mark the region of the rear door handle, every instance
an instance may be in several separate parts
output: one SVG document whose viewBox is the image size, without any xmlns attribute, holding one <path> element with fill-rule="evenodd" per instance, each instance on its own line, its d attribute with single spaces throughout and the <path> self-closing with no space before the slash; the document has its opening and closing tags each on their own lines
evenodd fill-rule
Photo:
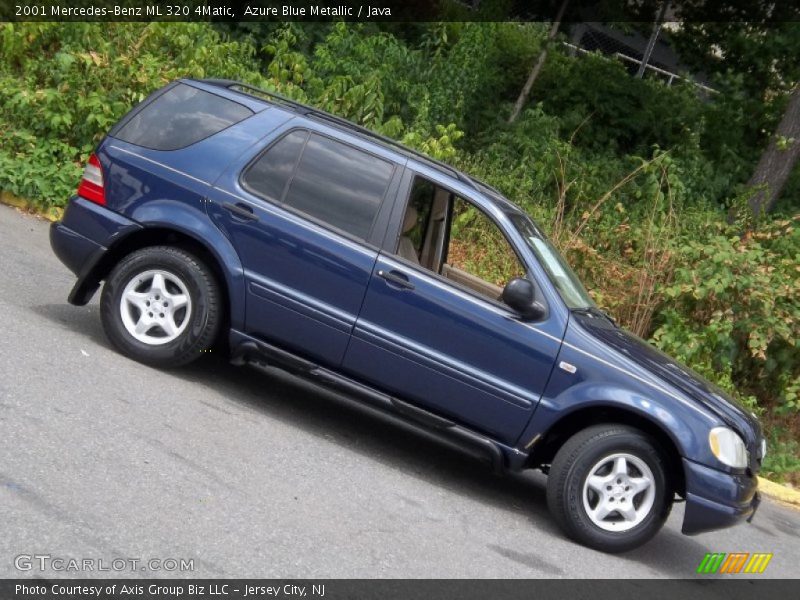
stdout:
<svg viewBox="0 0 800 600">
<path fill-rule="evenodd" d="M 234 204 L 226 202 L 221 206 L 236 216 L 243 219 L 256 221 L 260 218 L 256 215 L 255 215 L 252 208 L 243 203 L 238 203 Z"/>
<path fill-rule="evenodd" d="M 378 270 L 377 275 L 392 284 L 402 288 L 412 290 L 415 288 L 414 284 L 410 282 L 406 276 L 397 271 L 390 271 Z"/>
</svg>

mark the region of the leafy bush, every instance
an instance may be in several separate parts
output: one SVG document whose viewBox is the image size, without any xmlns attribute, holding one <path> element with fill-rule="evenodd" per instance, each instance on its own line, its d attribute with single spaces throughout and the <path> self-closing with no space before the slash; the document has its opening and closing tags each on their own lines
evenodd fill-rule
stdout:
<svg viewBox="0 0 800 600">
<path fill-rule="evenodd" d="M 796 485 L 800 485 L 800 443 L 797 438 L 797 434 L 787 430 L 780 425 L 776 425 L 768 430 L 768 446 L 767 455 L 762 466 L 762 472 L 763 476 L 780 480 L 789 479 Z"/>
<path fill-rule="evenodd" d="M 548 113 L 560 116 L 565 128 L 571 131 L 577 128 L 586 120 L 575 139 L 579 144 L 602 149 L 611 148 L 617 151 L 639 153 L 646 152 L 651 146 L 672 147 L 685 143 L 693 131 L 702 130 L 703 106 L 698 100 L 694 87 L 687 84 L 676 84 L 668 88 L 657 80 L 631 78 L 622 62 L 609 60 L 601 54 L 593 53 L 576 59 L 556 53 L 547 64 L 533 92 Z"/>
<path fill-rule="evenodd" d="M 254 55 L 254 48 L 247 44 L 222 40 L 217 32 L 205 23 L 104 24 L 103 28 L 87 23 L 0 24 L 0 45 L 4 59 L 0 65 L 0 85 L 4 89 L 3 110 L 0 126 L 4 142 L 0 150 L 0 188 L 52 205 L 61 206 L 73 191 L 85 160 L 105 132 L 133 105 L 155 89 L 178 77 L 228 77 L 263 84 Z"/>
<path fill-rule="evenodd" d="M 664 290 L 665 305 L 660 312 L 660 324 L 652 337 L 661 348 L 686 362 L 731 393 L 746 400 L 752 410 L 772 409 L 776 415 L 797 415 L 800 410 L 800 279 L 800 216 L 793 221 L 776 221 L 759 232 L 740 236 L 721 226 L 701 242 L 688 241 L 679 249 L 674 283 Z"/>
</svg>

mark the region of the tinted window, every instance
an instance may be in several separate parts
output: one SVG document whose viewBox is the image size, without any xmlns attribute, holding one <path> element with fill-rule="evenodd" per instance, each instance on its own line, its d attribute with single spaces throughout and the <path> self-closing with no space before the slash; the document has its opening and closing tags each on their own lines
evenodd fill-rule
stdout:
<svg viewBox="0 0 800 600">
<path fill-rule="evenodd" d="M 243 182 L 248 189 L 273 201 L 281 201 L 287 183 L 294 169 L 308 133 L 304 131 L 296 131 L 289 134 L 270 147 L 248 170 L 243 178 Z"/>
<path fill-rule="evenodd" d="M 284 200 L 285 204 L 361 238 L 367 237 L 389 183 L 393 170 L 392 164 L 341 143 L 312 134 L 309 138 L 296 171 Z"/>
<path fill-rule="evenodd" d="M 127 122 L 116 135 L 119 139 L 137 145 L 158 150 L 173 150 L 185 147 L 212 135 L 248 117 L 253 114 L 251 110 L 240 104 L 217 95 L 183 84 L 178 84 L 154 100 Z"/>
</svg>

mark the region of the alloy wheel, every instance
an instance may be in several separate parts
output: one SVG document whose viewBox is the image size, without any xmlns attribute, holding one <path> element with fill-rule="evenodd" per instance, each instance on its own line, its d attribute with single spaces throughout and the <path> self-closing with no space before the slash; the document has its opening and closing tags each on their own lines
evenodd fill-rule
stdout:
<svg viewBox="0 0 800 600">
<path fill-rule="evenodd" d="M 598 527 L 606 531 L 621 532 L 629 531 L 641 523 L 650 513 L 653 507 L 656 495 L 655 479 L 651 470 L 643 460 L 634 455 L 626 453 L 616 453 L 602 459 L 593 466 L 584 482 L 582 495 L 584 508 L 591 521 Z"/>
<path fill-rule="evenodd" d="M 133 277 L 126 285 L 121 295 L 119 307 L 122 322 L 128 333 L 137 340 L 148 345 L 162 345 L 171 342 L 180 336 L 189 324 L 192 310 L 192 302 L 186 284 L 174 274 L 164 270 L 156 269 L 143 272 Z"/>
</svg>

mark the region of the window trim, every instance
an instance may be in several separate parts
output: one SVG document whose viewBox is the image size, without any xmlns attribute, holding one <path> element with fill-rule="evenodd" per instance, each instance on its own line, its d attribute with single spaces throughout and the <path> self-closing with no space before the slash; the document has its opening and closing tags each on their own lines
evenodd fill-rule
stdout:
<svg viewBox="0 0 800 600">
<path fill-rule="evenodd" d="M 183 150 L 202 142 L 239 124 L 256 115 L 254 110 L 242 103 L 224 96 L 180 81 L 176 81 L 165 87 L 144 100 L 136 107 L 108 133 L 108 136 L 136 147 L 158 152 L 173 152 Z M 195 140 L 188 144 L 173 148 L 155 148 L 126 140 L 119 136 L 135 117 L 140 115 L 144 110 L 166 94 L 180 86 L 184 86 L 221 99 L 240 106 L 249 112 L 249 115 L 237 121 L 231 123 L 225 127 Z"/>
<path fill-rule="evenodd" d="M 301 127 L 295 127 L 285 131 L 270 142 L 242 167 L 237 178 L 237 182 L 239 186 L 250 194 L 273 204 L 284 205 L 283 199 L 287 193 L 289 185 L 293 179 L 305 149 L 310 133 L 309 129 Z M 292 171 L 284 186 L 279 199 L 274 199 L 260 192 L 247 183 L 245 179 L 246 175 L 263 156 L 284 139 L 298 131 L 304 132 L 306 134 L 299 152 L 292 168 Z"/>
<path fill-rule="evenodd" d="M 242 167 L 237 178 L 238 185 L 246 192 L 261 200 L 284 210 L 344 237 L 372 248 L 379 248 L 380 241 L 375 239 L 376 235 L 376 229 L 381 221 L 381 214 L 391 195 L 397 196 L 397 187 L 399 187 L 398 174 L 402 165 L 356 145 L 306 126 L 293 126 L 281 132 Z M 313 134 L 333 142 L 347 146 L 354 150 L 365 154 L 390 165 L 392 169 L 385 189 L 366 236 L 362 237 L 338 227 L 315 216 L 287 204 L 285 198 L 296 175 L 309 140 Z M 303 131 L 307 134 L 293 168 L 292 173 L 285 184 L 280 199 L 274 200 L 256 190 L 246 183 L 244 179 L 246 174 L 252 167 L 256 163 L 278 143 L 296 131 Z M 383 222 L 383 227 L 388 226 Z"/>
</svg>

